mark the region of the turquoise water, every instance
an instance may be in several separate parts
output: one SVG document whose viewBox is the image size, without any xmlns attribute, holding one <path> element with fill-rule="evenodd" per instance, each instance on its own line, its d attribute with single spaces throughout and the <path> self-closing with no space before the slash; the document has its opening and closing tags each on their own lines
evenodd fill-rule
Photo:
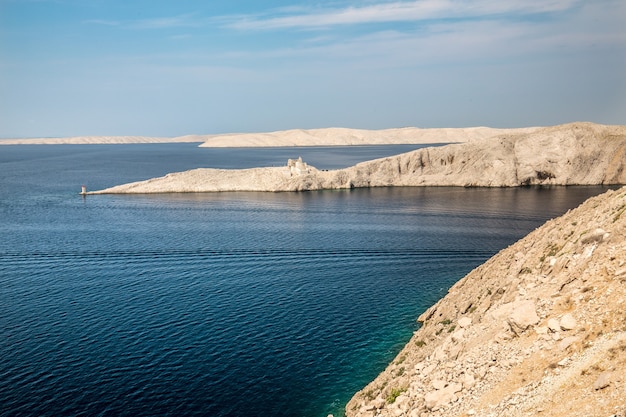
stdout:
<svg viewBox="0 0 626 417">
<path fill-rule="evenodd" d="M 77 196 L 81 183 L 95 189 L 200 166 L 235 167 L 282 165 L 286 159 L 300 156 L 319 168 L 328 169 L 407 150 L 403 147 L 316 148 L 249 150 L 212 150 L 187 144 L 165 145 L 0 147 L 0 380 L 0 415 L 122 415 L 313 416 L 340 415 L 345 402 L 384 368 L 417 328 L 415 318 L 445 293 L 450 285 L 486 259 L 552 217 L 605 190 L 601 187 L 494 189 L 435 188 L 393 188 L 295 193 L 178 194 L 143 196 Z"/>
</svg>

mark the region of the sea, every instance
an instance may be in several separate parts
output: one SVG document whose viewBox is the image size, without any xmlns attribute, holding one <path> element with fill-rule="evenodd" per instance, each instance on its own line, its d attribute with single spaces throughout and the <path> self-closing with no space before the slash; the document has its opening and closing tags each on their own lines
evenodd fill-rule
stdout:
<svg viewBox="0 0 626 417">
<path fill-rule="evenodd" d="M 311 417 L 342 416 L 346 402 L 384 369 L 419 327 L 415 318 L 444 295 L 450 286 L 484 261 L 550 219 L 605 191 L 605 187 L 534 187 L 514 188 L 402 187 L 287 193 L 230 192 L 225 193 L 79 196 L 82 184 L 93 190 L 199 167 L 238 168 L 285 165 L 288 158 L 299 158 L 320 169 L 333 169 L 418 148 L 409 145 L 296 148 L 224 149 L 200 148 L 195 144 L 130 144 L 126 145 L 34 145 L 0 146 L 0 416 L 296 416 Z"/>
</svg>

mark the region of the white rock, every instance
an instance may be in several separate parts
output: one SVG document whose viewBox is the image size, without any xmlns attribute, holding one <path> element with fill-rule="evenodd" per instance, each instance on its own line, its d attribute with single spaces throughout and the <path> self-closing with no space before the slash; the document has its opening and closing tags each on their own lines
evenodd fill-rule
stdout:
<svg viewBox="0 0 626 417">
<path fill-rule="evenodd" d="M 559 321 L 553 318 L 552 318 L 548 320 L 547 325 L 549 329 L 553 332 L 557 332 L 561 330 L 560 327 Z"/>
<path fill-rule="evenodd" d="M 569 313 L 566 313 L 561 319 L 559 323 L 561 329 L 564 330 L 571 330 L 576 328 L 577 324 L 577 322 L 573 315 Z"/>
<path fill-rule="evenodd" d="M 593 386 L 595 390 L 599 390 L 605 388 L 609 386 L 611 382 L 612 374 L 609 372 L 603 372 L 603 373 L 599 375 L 595 382 Z"/>
<path fill-rule="evenodd" d="M 582 239 L 581 238 L 581 243 L 584 244 L 592 243 L 597 242 L 595 243 L 600 243 L 605 240 L 609 237 L 609 234 L 604 230 L 600 228 L 597 228 Z"/>
<path fill-rule="evenodd" d="M 559 344 L 558 347 L 560 350 L 564 350 L 571 346 L 573 344 L 579 341 L 579 338 L 574 336 L 564 338 Z"/>
<path fill-rule="evenodd" d="M 450 403 L 457 399 L 455 393 L 448 389 L 443 389 L 441 390 L 433 391 L 426 394 L 424 398 L 426 407 L 431 410 L 439 408 Z"/>
<path fill-rule="evenodd" d="M 450 383 L 445 389 L 450 391 L 454 393 L 460 392 L 463 388 L 462 384 L 458 383 Z"/>
<path fill-rule="evenodd" d="M 469 373 L 465 373 L 461 381 L 465 389 L 469 389 L 473 387 L 475 385 L 476 381 L 473 375 Z"/>
<path fill-rule="evenodd" d="M 464 328 L 469 327 L 472 323 L 472 318 L 468 317 L 463 317 L 459 319 L 458 322 L 459 327 Z"/>
<path fill-rule="evenodd" d="M 523 332 L 533 325 L 539 322 L 539 318 L 536 312 L 536 307 L 534 302 L 530 300 L 526 300 L 515 304 L 512 312 L 508 318 L 507 321 L 514 333 L 519 334 Z"/>
<path fill-rule="evenodd" d="M 446 387 L 448 384 L 446 381 L 438 379 L 432 381 L 432 385 L 436 390 L 440 390 Z"/>
<path fill-rule="evenodd" d="M 434 370 L 436 369 L 436 365 L 435 364 L 431 364 L 422 371 L 422 375 L 426 376 L 430 374 Z"/>
<path fill-rule="evenodd" d="M 384 407 L 386 403 L 386 400 L 382 398 L 378 397 L 372 401 L 372 405 L 377 409 L 380 409 Z"/>
<path fill-rule="evenodd" d="M 460 330 L 454 332 L 451 336 L 453 341 L 457 343 L 461 342 L 464 338 L 464 333 L 465 333 L 464 329 L 460 329 Z"/>
</svg>

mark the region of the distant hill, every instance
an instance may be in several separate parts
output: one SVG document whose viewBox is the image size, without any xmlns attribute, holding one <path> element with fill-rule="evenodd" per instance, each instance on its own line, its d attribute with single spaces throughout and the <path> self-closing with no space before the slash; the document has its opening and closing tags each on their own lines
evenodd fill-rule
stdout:
<svg viewBox="0 0 626 417">
<path fill-rule="evenodd" d="M 360 163 L 346 169 L 323 171 L 307 165 L 305 161 L 297 168 L 288 164 L 283 167 L 231 170 L 204 168 L 170 174 L 160 178 L 109 188 L 97 193 L 156 193 L 179 192 L 258 191 L 298 191 L 390 186 L 464 186 L 509 187 L 529 185 L 571 185 L 626 184 L 626 126 L 609 126 L 590 123 L 572 123 L 552 127 L 505 131 L 491 137 L 443 146 L 424 148 L 398 155 Z"/>
</svg>

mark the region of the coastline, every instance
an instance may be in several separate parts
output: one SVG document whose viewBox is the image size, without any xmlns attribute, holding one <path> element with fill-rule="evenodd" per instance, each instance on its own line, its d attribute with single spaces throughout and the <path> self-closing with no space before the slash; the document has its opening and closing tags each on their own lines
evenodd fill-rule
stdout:
<svg viewBox="0 0 626 417">
<path fill-rule="evenodd" d="M 169 174 L 165 176 L 91 192 L 88 194 L 112 194 L 247 191 L 260 191 L 273 192 L 399 186 L 512 187 L 531 185 L 599 185 L 626 184 L 626 126 L 607 126 L 588 123 L 569 124 L 532 130 L 525 133 L 518 133 L 435 147 L 429 147 L 394 156 L 363 162 L 344 169 L 326 171 L 310 166 L 301 160 L 290 160 L 282 168 L 254 168 L 242 170 L 225 170 L 202 168 Z"/>
<path fill-rule="evenodd" d="M 272 132 L 250 133 L 239 133 L 196 135 L 187 135 L 175 137 L 119 136 L 86 136 L 51 138 L 16 138 L 0 139 L 0 145 L 47 145 L 70 144 L 126 144 L 149 143 L 200 143 L 200 147 L 232 148 L 245 147 L 290 147 L 313 146 L 347 146 L 370 145 L 461 143 L 507 133 L 521 133 L 534 131 L 539 128 L 500 129 L 485 127 L 459 128 L 432 128 L 424 129 L 412 127 L 391 129 L 372 130 L 341 128 L 303 129 L 296 129 Z"/>
<path fill-rule="evenodd" d="M 386 370 L 353 397 L 346 407 L 347 417 L 398 416 L 519 416 L 528 415 L 557 416 L 596 416 L 621 415 L 625 412 L 622 393 L 626 383 L 626 319 L 620 311 L 626 299 L 626 186 L 592 198 L 560 217 L 549 221 L 514 244 L 500 252 L 453 285 L 446 296 L 424 312 L 418 320 L 423 324 Z"/>
</svg>

